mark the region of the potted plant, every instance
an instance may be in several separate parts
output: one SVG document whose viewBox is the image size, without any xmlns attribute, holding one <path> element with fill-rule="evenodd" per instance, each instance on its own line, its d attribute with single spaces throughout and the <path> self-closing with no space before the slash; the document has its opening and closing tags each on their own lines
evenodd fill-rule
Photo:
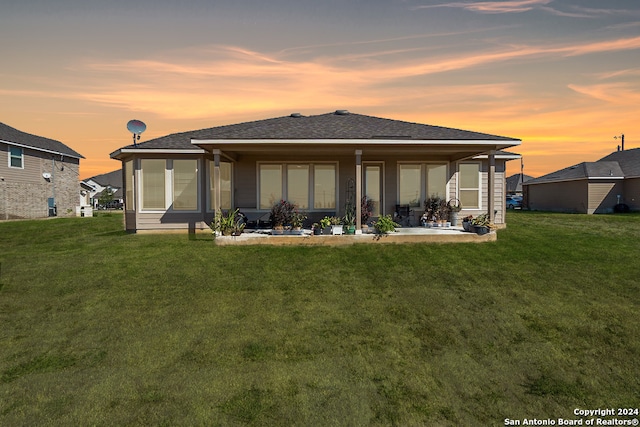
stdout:
<svg viewBox="0 0 640 427">
<path fill-rule="evenodd" d="M 239 214 L 239 208 L 232 212 L 230 211 L 225 215 L 223 211 L 219 209 L 215 214 L 213 221 L 210 225 L 214 238 L 219 235 L 228 236 L 236 236 L 241 234 L 245 226 L 243 216 Z"/>
<path fill-rule="evenodd" d="M 449 219 L 451 223 L 452 226 L 457 226 L 458 220 L 458 214 L 462 208 L 460 202 L 457 198 L 453 198 L 455 199 L 450 199 L 447 203 L 449 214 Z"/>
<path fill-rule="evenodd" d="M 360 213 L 361 219 L 361 225 L 363 229 L 368 228 L 368 221 L 370 220 L 373 213 L 374 206 L 374 202 L 370 197 L 369 199 L 366 195 L 362 197 L 361 204 L 361 209 Z"/>
<path fill-rule="evenodd" d="M 281 200 L 273 205 L 271 209 L 269 219 L 271 223 L 272 227 L 272 234 L 284 234 L 284 226 L 291 223 L 292 215 L 295 209 L 295 205 L 285 200 Z"/>
<path fill-rule="evenodd" d="M 471 225 L 474 232 L 479 235 L 483 235 L 489 233 L 492 228 L 495 226 L 490 222 L 488 214 L 484 213 L 471 220 Z"/>
<path fill-rule="evenodd" d="M 315 235 L 321 235 L 322 233 L 322 228 L 321 228 L 319 223 L 318 222 L 314 222 L 312 225 L 312 234 Z"/>
<path fill-rule="evenodd" d="M 327 216 L 326 216 L 321 219 L 319 224 L 321 232 L 327 235 L 331 233 L 331 228 L 330 230 L 331 224 L 331 218 Z"/>
<path fill-rule="evenodd" d="M 387 234 L 396 230 L 396 228 L 400 225 L 393 221 L 392 215 L 381 215 L 373 224 L 377 234 Z"/>
<path fill-rule="evenodd" d="M 307 218 L 306 214 L 296 209 L 291 215 L 291 225 L 293 234 L 302 234 L 302 227 L 304 222 Z"/>
<path fill-rule="evenodd" d="M 341 218 L 334 216 L 330 218 L 331 230 L 331 234 L 334 235 L 342 235 L 343 231 L 342 221 Z"/>
<path fill-rule="evenodd" d="M 355 230 L 356 216 L 355 207 L 352 202 L 348 201 L 345 207 L 345 214 L 343 220 L 346 229 L 346 233 L 351 235 L 355 234 Z"/>
<path fill-rule="evenodd" d="M 472 231 L 471 226 L 471 221 L 473 220 L 473 216 L 472 215 L 468 215 L 463 218 L 462 221 L 463 230 L 467 232 L 468 232 Z"/>
<path fill-rule="evenodd" d="M 439 223 L 441 219 L 442 205 L 443 200 L 439 197 L 435 195 L 432 195 L 426 199 L 424 203 L 425 211 L 421 220 L 425 224 L 429 226 L 433 226 Z"/>
</svg>

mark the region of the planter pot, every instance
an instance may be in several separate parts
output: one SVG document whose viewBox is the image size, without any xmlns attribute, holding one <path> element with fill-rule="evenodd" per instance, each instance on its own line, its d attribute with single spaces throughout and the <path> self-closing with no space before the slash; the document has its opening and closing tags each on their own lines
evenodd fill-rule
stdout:
<svg viewBox="0 0 640 427">
<path fill-rule="evenodd" d="M 303 233 L 303 232 L 302 228 L 296 227 L 291 230 L 291 234 L 294 235 L 302 235 Z"/>
<path fill-rule="evenodd" d="M 451 226 L 457 226 L 458 222 L 458 212 L 450 212 L 450 218 Z"/>
<path fill-rule="evenodd" d="M 327 235 L 331 235 L 332 233 L 332 228 L 331 226 L 327 226 L 322 229 L 322 234 Z"/>
<path fill-rule="evenodd" d="M 334 235 L 342 235 L 343 233 L 343 226 L 341 225 L 335 225 L 331 226 L 331 234 Z"/>
<path fill-rule="evenodd" d="M 484 235 L 488 233 L 489 233 L 489 228 L 485 226 L 480 226 L 474 225 L 473 228 L 474 232 L 479 235 Z"/>
<path fill-rule="evenodd" d="M 271 232 L 272 235 L 283 235 L 284 233 L 284 228 L 282 227 L 275 227 L 277 228 L 273 228 Z"/>
<path fill-rule="evenodd" d="M 314 228 L 313 233 L 315 235 L 321 235 L 322 233 L 322 229 L 320 228 Z"/>
<path fill-rule="evenodd" d="M 349 235 L 355 235 L 355 225 L 351 225 L 346 227 L 346 234 Z"/>
<path fill-rule="evenodd" d="M 463 229 L 464 231 L 468 232 L 472 231 L 470 222 L 467 221 L 463 221 L 462 223 Z"/>
</svg>

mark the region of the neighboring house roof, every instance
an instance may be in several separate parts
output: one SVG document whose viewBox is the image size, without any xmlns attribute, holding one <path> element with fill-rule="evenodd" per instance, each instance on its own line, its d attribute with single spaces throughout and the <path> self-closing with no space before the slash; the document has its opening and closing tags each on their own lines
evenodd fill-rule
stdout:
<svg viewBox="0 0 640 427">
<path fill-rule="evenodd" d="M 617 151 L 610 154 L 599 160 L 599 161 L 614 161 L 619 164 L 626 178 L 635 177 L 640 177 L 640 148 L 631 149 L 622 151 Z"/>
<path fill-rule="evenodd" d="M 122 174 L 122 170 L 119 169 L 114 171 L 99 175 L 94 176 L 87 179 L 84 181 L 89 181 L 91 180 L 99 184 L 103 187 L 110 186 L 114 188 L 123 188 Z"/>
<path fill-rule="evenodd" d="M 594 162 L 584 162 L 551 173 L 525 182 L 524 185 L 577 180 L 586 179 L 620 179 L 624 178 L 624 174 L 618 162 L 614 161 L 600 161 Z"/>
<path fill-rule="evenodd" d="M 115 192 L 112 195 L 114 199 L 122 199 L 123 197 L 123 189 L 121 188 L 117 188 Z M 105 188 L 105 189 L 97 193 L 93 196 L 93 199 L 97 199 L 101 198 L 105 193 L 106 195 L 107 188 Z"/>
<path fill-rule="evenodd" d="M 26 133 L 9 126 L 3 123 L 0 123 L 0 141 L 10 144 L 20 146 L 31 148 L 40 151 L 49 152 L 55 154 L 81 159 L 83 156 L 61 142 L 51 139 Z"/>
<path fill-rule="evenodd" d="M 506 192 L 515 192 L 522 191 L 522 183 L 533 179 L 533 177 L 528 175 L 518 174 L 514 174 L 506 179 Z"/>
<path fill-rule="evenodd" d="M 459 141 L 497 141 L 518 143 L 519 139 L 449 128 L 375 117 L 339 110 L 335 112 L 311 116 L 303 116 L 295 113 L 288 116 L 210 128 L 168 135 L 137 144 L 137 149 L 195 149 L 190 140 L 336 140 L 392 140 L 405 141 L 410 140 Z M 123 148 L 134 148 L 133 144 Z"/>
</svg>

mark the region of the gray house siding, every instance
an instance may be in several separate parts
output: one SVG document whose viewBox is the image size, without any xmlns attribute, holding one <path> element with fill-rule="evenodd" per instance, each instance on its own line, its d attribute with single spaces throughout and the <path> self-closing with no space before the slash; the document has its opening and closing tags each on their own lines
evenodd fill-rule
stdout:
<svg viewBox="0 0 640 427">
<path fill-rule="evenodd" d="M 624 194 L 623 202 L 627 204 L 631 210 L 640 211 L 640 177 L 636 178 L 630 178 L 625 180 L 623 184 Z"/>
<path fill-rule="evenodd" d="M 596 213 L 609 213 L 613 212 L 614 207 L 617 203 L 617 195 L 623 193 L 623 184 L 621 180 L 604 182 L 598 181 L 597 182 L 591 181 L 589 183 L 588 200 L 589 200 L 587 213 L 591 214 Z"/>
<path fill-rule="evenodd" d="M 526 202 L 529 209 L 534 210 L 580 213 L 587 213 L 588 205 L 588 180 L 577 180 L 575 181 L 570 181 L 551 183 L 547 183 L 532 185 L 527 185 L 526 196 Z"/>
</svg>

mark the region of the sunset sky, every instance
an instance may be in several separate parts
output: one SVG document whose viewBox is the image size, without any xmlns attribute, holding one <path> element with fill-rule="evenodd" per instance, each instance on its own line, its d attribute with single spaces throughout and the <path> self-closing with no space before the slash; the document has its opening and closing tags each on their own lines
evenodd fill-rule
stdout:
<svg viewBox="0 0 640 427">
<path fill-rule="evenodd" d="M 119 162 L 109 159 L 109 153 L 132 142 L 125 123 L 136 118 L 148 124 L 141 141 L 171 133 L 288 115 L 294 111 L 309 115 L 343 109 L 362 114 L 489 133 L 522 139 L 522 145 L 513 150 L 524 156 L 525 173 L 536 177 L 579 162 L 596 160 L 616 150 L 616 136 L 625 133 L 625 148 L 640 148 L 640 0 L 521 0 L 489 1 L 438 0 L 3 0 L 0 10 L 0 122 L 27 132 L 61 141 L 86 157 L 81 163 L 81 179 L 120 168 Z M 519 172 L 521 163 L 511 161 L 507 174 Z"/>
</svg>

